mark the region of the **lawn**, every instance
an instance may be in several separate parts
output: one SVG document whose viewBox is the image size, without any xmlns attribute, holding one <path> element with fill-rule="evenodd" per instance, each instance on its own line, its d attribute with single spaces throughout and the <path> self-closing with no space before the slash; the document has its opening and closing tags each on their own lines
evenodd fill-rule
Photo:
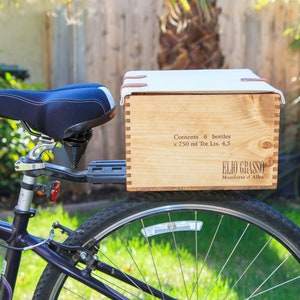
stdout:
<svg viewBox="0 0 300 300">
<path fill-rule="evenodd" d="M 52 223 L 57 220 L 62 224 L 70 228 L 75 229 L 89 216 L 87 215 L 78 214 L 71 216 L 64 212 L 59 205 L 55 210 L 51 209 L 39 209 L 36 217 L 31 220 L 29 227 L 29 232 L 47 238 L 49 233 Z M 22 262 L 16 288 L 15 299 L 31 299 L 36 284 L 45 264 L 39 257 L 29 251 L 24 253 L 22 258 Z M 228 285 L 232 278 L 236 277 L 235 270 L 230 268 L 226 271 L 224 280 L 218 280 L 215 285 L 215 290 L 222 290 L 223 297 L 227 295 Z M 279 209 L 296 223 L 300 225 L 300 207 L 280 206 Z M 280 249 L 276 249 L 277 246 L 271 244 L 270 247 L 274 247 L 274 252 L 276 255 L 264 258 L 265 262 L 260 265 L 261 269 L 256 269 L 257 274 L 264 271 L 264 269 L 280 256 L 285 254 Z M 160 249 L 161 254 L 160 267 L 174 265 L 172 260 L 176 258 L 166 254 L 169 250 L 167 245 L 163 245 Z M 255 251 L 251 246 L 255 247 L 259 241 L 255 240 L 255 232 L 251 233 L 253 236 L 249 236 L 248 240 L 254 239 L 254 242 L 247 245 L 242 251 L 245 255 Z M 140 243 L 137 239 L 132 239 L 131 246 L 133 248 L 138 249 L 137 253 L 143 253 L 145 245 Z M 206 279 L 211 276 L 215 276 L 213 266 L 215 261 L 210 261 L 210 268 L 203 271 Z M 217 255 L 228 252 L 232 246 L 223 241 L 222 244 L 222 252 L 216 252 L 214 255 L 216 260 L 218 259 Z M 117 244 L 120 242 L 117 237 L 113 245 L 106 244 L 102 249 L 109 247 L 113 248 L 117 253 L 121 247 Z M 182 249 L 182 256 L 188 261 L 190 258 L 190 249 Z M 62 241 L 66 236 L 60 236 L 59 231 L 56 230 L 56 235 L 55 239 Z M 239 299 L 232 290 L 229 299 Z M 242 264 L 241 257 L 240 260 L 235 261 L 233 265 Z M 178 279 L 176 275 L 174 278 L 168 278 L 168 280 L 174 281 Z M 2 248 L 1 253 L 1 259 L 4 252 Z M 294 299 L 292 294 L 288 299 Z M 119 253 L 121 257 L 126 254 Z M 233 223 L 227 225 L 233 227 Z M 249 281 L 249 285 L 253 284 Z M 208 219 L 206 223 L 210 221 Z"/>
</svg>

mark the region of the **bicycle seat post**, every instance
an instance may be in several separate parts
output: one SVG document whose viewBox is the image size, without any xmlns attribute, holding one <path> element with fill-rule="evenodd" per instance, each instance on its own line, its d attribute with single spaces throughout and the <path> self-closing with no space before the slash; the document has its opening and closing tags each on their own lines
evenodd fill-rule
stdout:
<svg viewBox="0 0 300 300">
<path fill-rule="evenodd" d="M 37 178 L 25 175 L 24 175 L 22 180 L 20 193 L 19 194 L 18 202 L 16 208 L 16 210 L 24 212 L 29 212 L 33 197 L 34 193 L 34 187 L 36 183 L 36 179 Z"/>
<path fill-rule="evenodd" d="M 36 183 L 36 178 L 24 174 L 22 181 L 17 205 L 15 206 L 13 224 L 14 232 L 7 244 L 11 247 L 17 248 L 21 247 L 20 243 L 20 239 L 23 234 L 26 234 L 28 225 L 29 219 L 35 215 L 35 210 L 30 208 L 32 201 L 34 193 L 34 187 Z M 2 271 L 2 282 L 6 282 L 6 286 L 9 286 L 13 293 L 19 268 L 21 259 L 22 251 L 16 251 L 12 248 L 7 250 L 5 257 L 5 267 Z M 1 290 L 0 293 L 2 297 L 1 299 L 6 299 L 6 294 L 8 291 L 6 287 L 1 286 Z"/>
<path fill-rule="evenodd" d="M 40 144 L 36 145 L 26 156 L 21 158 L 16 162 L 15 167 L 16 171 L 23 172 L 23 177 L 17 205 L 16 210 L 24 212 L 29 212 L 31 205 L 34 193 L 34 189 L 37 181 L 36 178 L 37 177 L 26 175 L 26 171 L 36 170 L 45 168 L 45 163 L 42 161 L 41 156 L 44 151 L 53 149 L 57 143 L 50 140 L 43 140 Z"/>
<path fill-rule="evenodd" d="M 35 210 L 31 208 L 31 206 L 37 182 L 36 176 L 28 175 L 27 171 L 37 170 L 45 168 L 45 164 L 41 158 L 42 153 L 47 150 L 53 149 L 56 143 L 48 140 L 42 140 L 40 144 L 39 144 L 30 151 L 26 157 L 22 157 L 16 162 L 15 167 L 16 171 L 23 172 L 23 176 L 18 201 L 15 207 L 14 212 L 13 226 L 14 230 L 12 235 L 6 243 L 11 247 L 18 248 L 23 247 L 21 240 L 22 236 L 27 233 L 28 220 L 35 215 Z M 10 289 L 13 293 L 21 258 L 22 251 L 17 251 L 12 248 L 7 250 L 5 257 L 5 266 L 2 271 L 2 278 L 0 286 L 0 295 L 2 299 L 6 299 Z M 2 284 L 6 282 L 5 286 Z M 8 285 L 9 289 L 7 289 Z"/>
</svg>

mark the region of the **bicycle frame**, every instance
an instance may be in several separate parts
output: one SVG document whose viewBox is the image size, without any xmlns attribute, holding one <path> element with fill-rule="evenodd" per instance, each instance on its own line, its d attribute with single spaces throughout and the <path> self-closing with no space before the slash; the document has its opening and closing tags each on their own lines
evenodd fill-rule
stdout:
<svg viewBox="0 0 300 300">
<path fill-rule="evenodd" d="M 101 282 L 93 278 L 84 272 L 75 267 L 75 264 L 56 252 L 50 247 L 52 240 L 51 234 L 47 240 L 28 234 L 27 229 L 29 219 L 35 216 L 35 210 L 31 208 L 31 205 L 34 194 L 34 188 L 37 183 L 36 178 L 41 175 L 51 175 L 57 178 L 75 182 L 108 183 L 117 184 L 121 184 L 125 183 L 126 177 L 126 172 L 125 161 L 120 160 L 110 161 L 97 161 L 91 162 L 86 171 L 74 171 L 70 169 L 56 165 L 44 163 L 39 158 L 44 150 L 55 147 L 47 143 L 38 146 L 25 157 L 20 159 L 16 164 L 16 169 L 24 173 L 19 196 L 17 204 L 14 210 L 14 218 L 12 223 L 0 221 L 0 238 L 7 243 L 8 247 L 3 264 L 1 276 L 0 291 L 1 299 L 12 299 L 14 289 L 20 264 L 22 252 L 24 250 L 32 250 L 47 262 L 55 266 L 68 276 L 72 277 L 86 285 L 91 287 L 110 298 L 117 299 L 124 299 L 124 297 Z M 76 249 L 85 257 L 84 249 Z M 125 275 L 119 274 L 120 278 Z"/>
<path fill-rule="evenodd" d="M 28 215 L 15 212 L 16 215 L 14 220 L 19 219 L 23 225 L 13 228 L 7 223 L 3 222 L 0 223 L 0 236 L 7 235 L 14 236 L 13 241 L 7 244 L 12 245 L 18 245 L 18 247 L 34 247 L 31 249 L 48 263 L 52 264 L 65 274 L 100 292 L 108 297 L 116 299 L 125 299 L 120 295 L 106 286 L 106 285 L 90 276 L 87 276 L 64 258 L 53 251 L 45 244 L 36 247 L 35 246 L 41 242 L 40 238 L 31 235 L 27 233 L 19 234 L 27 228 L 24 225 L 28 220 Z M 8 249 L 5 258 L 4 264 L 5 266 L 2 271 L 1 288 L 1 299 L 12 299 L 13 292 L 15 285 L 19 267 L 21 256 L 21 251 L 17 250 Z"/>
</svg>

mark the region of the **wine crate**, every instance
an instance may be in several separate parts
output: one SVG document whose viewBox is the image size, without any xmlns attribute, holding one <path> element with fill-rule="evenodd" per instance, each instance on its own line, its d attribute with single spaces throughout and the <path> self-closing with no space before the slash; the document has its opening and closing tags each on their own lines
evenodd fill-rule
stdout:
<svg viewBox="0 0 300 300">
<path fill-rule="evenodd" d="M 197 70 L 191 71 L 142 71 L 130 72 L 125 75 L 122 90 L 122 98 L 124 102 L 127 182 L 127 191 L 201 190 L 219 189 L 230 190 L 253 189 L 276 189 L 277 183 L 280 103 L 284 101 L 281 92 L 268 85 L 265 81 L 248 70 Z M 216 82 L 215 87 L 211 88 L 205 82 L 209 77 Z M 220 78 L 225 82 L 218 84 Z M 226 81 L 230 87 L 226 89 Z"/>
</svg>

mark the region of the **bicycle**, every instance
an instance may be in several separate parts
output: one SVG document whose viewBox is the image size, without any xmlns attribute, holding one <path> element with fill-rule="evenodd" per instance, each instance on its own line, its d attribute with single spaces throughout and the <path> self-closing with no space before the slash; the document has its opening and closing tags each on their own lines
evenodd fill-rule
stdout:
<svg viewBox="0 0 300 300">
<path fill-rule="evenodd" d="M 70 156 L 72 164 L 76 166 L 92 135 L 92 128 L 101 125 L 114 117 L 116 107 L 109 90 L 100 84 L 87 83 L 71 85 L 51 91 L 32 91 L 0 90 L 0 116 L 20 120 L 31 134 L 39 139 L 38 144 L 16 163 L 16 170 L 24 173 L 18 200 L 14 210 L 14 218 L 12 224 L 0 220 L 0 237 L 5 243 L 7 250 L 1 274 L 1 299 L 12 299 L 22 252 L 30 249 L 48 263 L 38 283 L 33 299 L 152 299 L 259 299 L 267 297 L 290 299 L 289 291 L 293 290 L 293 296 L 299 291 L 300 229 L 286 217 L 273 208 L 248 196 L 232 191 L 188 191 L 132 193 L 129 197 L 100 211 L 74 231 L 56 222 L 50 230 L 49 239 L 43 239 L 27 233 L 27 225 L 36 212 L 31 206 L 34 193 L 40 190 L 55 202 L 60 184 L 56 181 L 48 186 L 37 183 L 37 178 L 43 175 L 74 182 L 125 184 L 126 174 L 126 164 L 125 160 L 91 161 L 86 170 L 80 171 L 45 162 L 41 158 L 44 151 L 53 149 L 58 141 L 63 144 Z M 53 235 L 56 228 L 68 235 L 63 243 L 56 242 Z M 260 267 L 257 274 L 257 266 L 270 265 L 276 263 L 271 272 Z M 117 253 L 110 253 L 110 244 L 118 245 Z M 249 251 L 249 243 L 256 245 Z"/>
</svg>

